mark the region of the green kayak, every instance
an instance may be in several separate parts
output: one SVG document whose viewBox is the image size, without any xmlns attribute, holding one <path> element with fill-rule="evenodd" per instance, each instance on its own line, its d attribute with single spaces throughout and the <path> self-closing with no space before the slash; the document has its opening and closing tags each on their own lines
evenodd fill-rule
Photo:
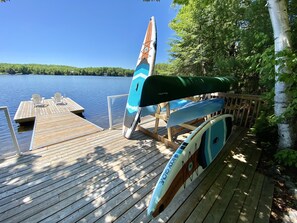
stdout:
<svg viewBox="0 0 297 223">
<path fill-rule="evenodd" d="M 174 76 L 170 76 L 152 75 L 147 78 L 144 83 L 143 87 L 139 106 L 143 107 L 182 98 L 203 94 L 217 92 L 226 92 L 231 90 L 232 85 L 236 83 L 236 79 L 232 77 L 204 77 Z"/>
</svg>

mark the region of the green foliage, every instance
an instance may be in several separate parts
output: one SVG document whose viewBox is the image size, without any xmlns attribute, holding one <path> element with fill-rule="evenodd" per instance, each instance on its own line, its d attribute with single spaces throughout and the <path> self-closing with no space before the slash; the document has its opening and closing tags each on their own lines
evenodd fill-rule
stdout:
<svg viewBox="0 0 297 223">
<path fill-rule="evenodd" d="M 266 86 L 267 91 L 265 95 L 264 101 L 267 102 L 266 110 L 263 110 L 263 115 L 260 116 L 255 126 L 255 132 L 256 134 L 262 142 L 268 142 L 272 145 L 277 145 L 278 143 L 272 141 L 278 138 L 277 133 L 277 124 L 285 120 L 290 123 L 293 128 L 293 132 L 297 132 L 297 64 L 297 57 L 296 50 L 291 49 L 287 49 L 274 56 L 279 60 L 275 61 L 274 57 L 272 59 L 269 52 L 261 60 L 267 60 L 267 66 L 262 66 L 259 70 L 262 75 L 262 84 Z M 270 70 L 274 69 L 274 65 L 278 65 L 278 69 L 280 72 L 279 76 L 279 80 L 286 83 L 286 92 L 288 96 L 289 103 L 284 114 L 278 117 L 273 114 L 274 92 L 274 87 L 275 77 L 269 74 Z M 288 155 L 295 152 L 288 152 L 288 153 L 281 151 L 276 154 L 276 158 L 278 162 L 283 164 L 287 166 L 292 166 L 295 161 L 294 160 L 295 155 Z M 269 61 L 273 61 L 273 66 L 268 65 Z M 266 52 L 273 50 L 271 46 L 271 49 L 267 49 Z M 268 113 L 268 109 L 271 108 Z M 271 88 L 269 91 L 269 86 Z"/>
<path fill-rule="evenodd" d="M 177 16 L 170 25 L 176 32 L 179 38 L 176 39 L 171 42 L 171 50 L 176 73 L 188 75 L 216 75 L 219 71 L 221 67 L 215 63 L 229 54 L 229 49 L 236 39 L 236 33 L 234 28 L 237 24 L 232 21 L 233 8 L 228 4 L 216 1 L 211 3 L 203 0 L 190 0 L 189 3 L 181 8 Z M 217 11 L 221 11 L 221 15 L 217 15 Z M 228 37 L 229 41 L 225 41 Z M 225 70 L 225 64 L 223 66 Z"/>
<path fill-rule="evenodd" d="M 154 74 L 159 75 L 171 75 L 172 73 L 172 66 L 170 64 L 162 63 L 158 63 L 160 64 L 156 64 L 154 70 Z"/>
<path fill-rule="evenodd" d="M 188 4 L 189 0 L 174 0 L 173 2 L 176 4 L 182 4 L 180 5 L 184 4 Z"/>
<path fill-rule="evenodd" d="M 292 35 L 293 34 L 291 39 L 292 43 L 292 49 L 297 50 L 297 35 L 296 37 L 297 29 L 297 15 L 296 17 L 297 11 L 297 1 L 295 0 L 290 0 L 289 2 L 288 0 L 288 5 L 289 23 L 291 31 Z"/>
<path fill-rule="evenodd" d="M 294 50 L 290 49 L 286 49 L 278 54 L 277 57 L 280 59 L 277 61 L 281 71 L 280 77 L 279 75 L 280 81 L 286 82 L 286 92 L 289 97 L 290 102 L 282 118 L 290 119 L 292 120 L 296 119 L 297 113 L 297 53 L 297 49 L 294 53 Z"/>
<path fill-rule="evenodd" d="M 276 121 L 273 121 L 274 118 L 273 111 L 271 110 L 264 109 L 260 114 L 256 121 L 253 129 L 253 133 L 256 135 L 257 139 L 257 141 L 259 141 L 263 143 L 267 143 L 271 145 L 277 145 L 278 143 L 278 137 L 277 126 L 275 122 Z"/>
<path fill-rule="evenodd" d="M 274 92 L 275 80 L 275 74 L 274 76 L 275 70 L 275 62 L 274 45 L 269 46 L 266 50 L 265 49 L 259 58 L 259 63 L 255 68 L 256 72 L 260 75 L 259 85 L 260 85 L 264 92 L 270 92 L 270 94 Z M 271 95 L 272 98 L 275 95 Z"/>
<path fill-rule="evenodd" d="M 0 63 L 0 74 L 35 74 L 58 75 L 83 75 L 106 76 L 132 76 L 133 74 L 133 70 L 125 69 L 121 68 L 107 67 L 100 67 L 78 68 L 69 66 L 55 65 L 28 64 L 14 64 Z"/>
<path fill-rule="evenodd" d="M 270 88 L 274 82 L 274 78 L 269 83 L 268 87 L 266 82 L 267 76 L 262 82 L 262 74 L 264 73 L 270 77 L 274 77 L 274 65 L 273 61 L 274 57 L 273 45 L 274 43 L 272 29 L 268 11 L 265 5 L 267 0 L 249 1 L 243 1 L 239 2 L 235 0 L 221 1 L 195 0 L 183 1 L 174 1 L 174 2 L 183 4 L 176 18 L 171 22 L 170 26 L 177 33 L 177 38 L 171 41 L 172 70 L 174 74 L 218 76 L 219 75 L 233 75 L 240 81 L 238 91 L 249 93 L 260 93 Z"/>
<path fill-rule="evenodd" d="M 282 149 L 284 150 L 279 150 L 274 156 L 276 160 L 278 163 L 288 167 L 297 167 L 297 151 L 292 149 Z"/>
<path fill-rule="evenodd" d="M 295 131 L 297 131 L 297 35 L 297 1 L 287 1 L 289 21 L 292 34 L 291 39 L 292 43 L 290 51 L 287 50 L 275 56 L 273 32 L 269 14 L 266 0 L 249 1 L 240 1 L 232 0 L 220 1 L 216 0 L 212 1 L 206 0 L 174 0 L 174 3 L 181 3 L 181 8 L 175 19 L 171 22 L 170 26 L 177 33 L 177 38 L 171 41 L 172 72 L 175 74 L 194 75 L 205 75 L 209 76 L 228 75 L 234 76 L 240 81 L 237 90 L 240 93 L 259 94 L 264 94 L 269 103 L 266 104 L 270 111 L 266 111 L 262 121 L 267 121 L 265 126 L 260 120 L 257 127 L 258 131 L 263 133 L 270 132 L 267 126 L 274 126 L 285 119 L 295 127 Z M 289 104 L 284 115 L 280 118 L 273 115 L 275 76 L 275 68 L 278 64 L 282 74 L 277 76 L 287 85 L 286 93 L 289 97 Z M 269 134 L 261 136 L 266 137 L 270 135 Z"/>
</svg>

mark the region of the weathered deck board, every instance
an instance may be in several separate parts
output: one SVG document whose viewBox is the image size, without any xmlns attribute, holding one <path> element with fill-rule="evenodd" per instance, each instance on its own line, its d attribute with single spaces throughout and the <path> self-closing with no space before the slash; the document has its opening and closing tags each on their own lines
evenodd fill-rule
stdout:
<svg viewBox="0 0 297 223">
<path fill-rule="evenodd" d="M 97 126 L 78 116 L 70 112 L 63 113 L 46 115 L 37 115 L 34 126 L 34 130 L 31 143 L 30 149 L 37 149 L 59 143 L 87 135 L 102 131 L 102 129 Z"/>
<path fill-rule="evenodd" d="M 22 101 L 20 104 L 14 117 L 14 121 L 18 123 L 21 123 L 30 122 L 34 121 L 36 116 L 41 115 L 47 115 L 60 113 L 71 112 L 76 114 L 80 114 L 84 112 L 84 108 L 75 102 L 71 99 L 67 97 L 65 99 L 64 97 L 65 104 L 56 105 L 55 102 L 51 99 L 45 99 L 44 102 L 45 106 L 43 107 L 34 107 L 34 105 L 32 101 Z"/>
<path fill-rule="evenodd" d="M 110 173 L 104 175 L 100 174 L 101 169 L 99 163 L 93 163 L 91 164 L 84 164 L 85 166 L 84 168 L 80 168 L 79 172 L 84 172 L 88 171 L 87 173 L 77 178 L 78 171 L 71 172 L 71 174 L 66 175 L 63 179 L 58 181 L 53 184 L 50 184 L 40 192 L 39 188 L 32 188 L 30 198 L 34 200 L 34 199 L 38 198 L 37 204 L 41 202 L 46 202 L 46 204 L 43 204 L 43 207 L 51 204 L 50 201 L 53 202 L 55 201 L 58 202 L 57 198 L 53 200 L 53 193 L 56 194 L 64 194 L 64 197 L 67 191 L 73 193 L 77 192 L 79 190 L 75 187 L 78 185 L 82 188 L 89 183 L 96 183 L 96 181 L 90 179 L 95 179 L 99 181 L 105 177 L 109 177 L 110 181 L 117 179 L 117 175 L 109 170 L 108 171 L 108 166 L 102 164 L 102 168 L 106 167 L 107 169 L 105 173 Z M 29 203 L 26 207 L 27 208 L 23 207 L 23 211 L 31 207 Z M 99 170 L 96 169 L 97 165 Z M 134 156 L 131 153 L 130 156 Z M 10 213 L 13 214 L 13 211 Z M 36 205 L 36 201 L 35 203 L 34 205 Z M 119 163 L 116 164 L 119 165 Z"/>
<path fill-rule="evenodd" d="M 264 180 L 262 188 L 261 194 L 254 219 L 255 222 L 262 223 L 269 222 L 271 209 L 272 202 L 274 189 L 274 184 L 272 181 L 272 179 L 270 179 L 267 177 L 265 177 Z"/>
<path fill-rule="evenodd" d="M 98 149 L 100 152 L 100 148 L 93 149 L 95 150 L 90 152 L 90 149 L 99 143 L 108 143 L 108 141 L 103 142 L 102 140 L 97 140 L 94 136 L 98 137 L 95 133 L 93 137 L 92 135 L 87 141 L 85 136 L 83 139 L 76 139 L 75 142 L 76 142 L 75 147 L 82 148 L 85 150 L 79 151 L 74 148 L 68 147 L 69 143 L 62 143 L 68 149 L 72 149 L 69 151 L 65 150 L 64 153 L 47 153 L 42 156 L 39 152 L 38 157 L 38 165 L 27 165 L 26 170 L 11 174 L 13 172 L 10 168 L 6 168 L 6 171 L 12 175 L 3 175 L 1 179 L 2 184 L 1 189 L 0 187 L 1 192 L 7 190 L 5 187 L 9 187 L 10 191 L 14 188 L 17 188 L 11 192 L 5 193 L 6 197 L 10 193 L 14 193 L 19 192 L 22 188 L 22 184 L 39 179 L 37 184 L 31 183 L 30 187 L 40 184 L 49 179 L 57 178 L 70 173 L 72 174 L 80 168 L 88 168 L 93 167 L 93 162 L 97 162 L 98 159 L 103 159 L 107 162 L 112 158 L 110 156 L 106 158 L 105 154 L 98 154 Z M 120 140 L 108 144 L 109 148 L 110 146 L 109 152 L 111 153 L 118 150 L 118 144 L 123 142 Z M 77 160 L 78 155 L 82 157 L 87 156 L 88 158 L 88 163 L 85 164 L 84 159 Z M 139 153 L 136 149 L 135 154 L 129 154 L 132 158 Z M 65 156 L 67 156 L 67 168 L 62 164 L 65 164 Z M 89 143 L 88 140 L 94 140 L 94 144 Z M 48 164 L 48 158 L 52 155 L 50 162 Z M 130 146 L 131 143 L 127 143 L 126 146 Z M 48 170 L 45 175 L 44 170 Z M 86 167 L 84 166 L 87 164 L 89 165 Z M 14 169 L 12 165 L 12 169 Z"/>
<path fill-rule="evenodd" d="M 269 209 L 273 188 L 268 179 L 256 172 L 256 166 L 261 152 L 253 142 L 253 136 L 246 134 L 245 130 L 239 128 L 232 135 L 227 146 L 213 164 L 188 187 L 172 201 L 168 208 L 155 219 L 146 216 L 146 209 L 154 186 L 173 151 L 162 144 L 151 139 L 137 131 L 132 140 L 128 140 L 122 137 L 121 130 L 107 130 L 66 141 L 28 152 L 27 156 L 3 160 L 0 164 L 0 222 L 72 222 L 76 221 L 85 222 L 150 222 L 178 222 L 189 221 L 198 214 L 203 212 L 203 218 L 194 218 L 195 222 L 213 222 L 217 220 L 223 222 L 236 222 L 244 219 L 248 213 L 251 222 L 261 220 L 268 223 Z M 235 214 L 234 221 L 229 221 L 229 216 Z"/>
<path fill-rule="evenodd" d="M 112 159 L 119 158 L 118 154 L 127 153 L 131 150 L 129 149 L 122 151 L 123 147 L 118 145 L 111 145 L 116 148 L 120 148 L 113 152 L 117 155 L 112 156 L 113 153 L 109 154 L 110 151 L 108 149 L 107 155 L 106 152 L 104 157 L 101 157 L 102 161 L 101 162 L 106 165 L 100 165 L 100 160 L 96 160 L 96 163 L 93 163 L 93 167 L 97 167 L 101 170 L 98 170 L 94 174 L 94 168 L 87 169 L 83 170 L 89 174 L 93 174 L 94 179 L 98 174 L 99 176 L 100 172 L 104 172 L 103 171 L 104 166 L 115 164 L 110 159 L 106 159 L 106 155 L 108 156 Z M 142 158 L 142 162 L 149 158 L 147 154 L 144 158 L 143 156 L 145 152 L 145 147 L 144 143 L 147 143 L 143 140 L 141 144 L 142 148 L 138 147 L 138 150 L 135 150 L 135 145 L 137 145 L 137 141 L 133 141 L 133 146 L 131 152 L 135 153 L 136 151 L 138 154 L 138 158 Z M 130 162 L 131 165 L 134 166 L 133 154 L 127 154 L 130 156 L 122 156 L 125 158 L 120 159 L 117 163 L 117 165 L 122 165 L 124 164 L 123 159 L 128 159 L 126 158 L 132 159 Z M 111 177 L 111 176 L 105 173 L 109 170 L 106 167 L 104 174 L 100 174 L 103 176 L 107 177 Z M 112 177 L 116 180 L 118 176 L 114 171 L 110 170 L 113 175 L 115 175 Z M 70 188 L 64 187 L 64 191 L 65 190 L 73 192 L 75 188 Z M 42 204 L 44 209 L 44 205 L 50 204 L 52 203 L 50 203 L 52 199 L 47 200 L 46 198 L 44 201 L 47 201 L 46 204 Z M 159 152 L 158 153 L 161 158 L 164 158 L 163 154 Z M 103 181 L 103 183 L 108 182 L 105 180 L 109 180 L 112 178 L 108 178 Z M 36 192 L 40 192 L 39 191 L 40 188 L 35 188 Z M 53 193 L 49 193 L 48 196 L 53 196 Z M 106 149 L 110 148 L 109 147 L 108 141 Z M 48 191 L 49 187 L 44 185 Z M 37 206 L 39 207 L 34 207 L 37 208 L 42 208 L 42 206 Z M 143 153 L 139 154 L 139 150 L 143 151 L 141 152 Z M 96 181 L 92 181 L 94 182 L 88 182 L 91 183 L 96 183 Z M 36 199 L 35 195 L 32 199 Z M 94 156 L 91 156 L 87 158 L 91 158 Z M 162 150 L 165 150 L 164 146 Z M 56 193 L 56 190 L 52 191 Z M 31 212 L 31 214 L 27 214 L 28 216 L 32 214 Z M 18 218 L 14 218 L 15 221 Z M 89 150 L 89 152 L 93 152 L 91 151 Z M 59 188 L 58 186 L 55 188 Z M 22 198 L 25 196 L 21 196 Z M 144 138 L 143 135 L 142 138 Z M 168 151 L 167 148 L 166 151 Z M 67 156 L 67 154 L 64 155 Z M 37 178 L 36 181 L 38 181 Z M 74 186 L 78 184 L 73 185 Z M 25 189 L 24 192 L 26 192 Z M 68 175 L 67 178 L 68 180 Z"/>
</svg>

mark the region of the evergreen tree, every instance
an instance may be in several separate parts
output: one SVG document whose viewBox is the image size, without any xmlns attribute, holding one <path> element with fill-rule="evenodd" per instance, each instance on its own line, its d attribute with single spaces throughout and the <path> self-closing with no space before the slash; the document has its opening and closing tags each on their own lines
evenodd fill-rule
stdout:
<svg viewBox="0 0 297 223">
<path fill-rule="evenodd" d="M 286 37 L 291 30 L 294 35 L 297 30 L 297 2 L 293 0 L 257 0 L 237 1 L 229 0 L 225 1 L 195 0 L 174 0 L 174 3 L 181 4 L 181 8 L 176 18 L 172 21 L 171 26 L 176 32 L 177 38 L 171 42 L 172 67 L 175 74 L 200 75 L 233 75 L 237 77 L 240 82 L 239 91 L 243 92 L 252 93 L 270 92 L 270 96 L 274 94 L 275 76 L 276 78 L 276 88 L 279 88 L 278 83 L 281 83 L 282 89 L 276 91 L 275 101 L 280 103 L 284 108 L 280 113 L 276 111 L 275 118 L 271 120 L 288 124 L 289 119 L 293 127 L 297 128 L 296 120 L 297 111 L 297 36 L 293 35 L 290 39 Z M 278 50 L 276 56 L 274 53 L 274 39 L 280 35 L 273 36 L 272 23 L 275 32 L 275 25 L 273 19 L 268 15 L 272 4 L 282 5 L 282 10 L 276 10 L 278 15 L 284 15 L 280 21 L 288 20 L 283 35 L 279 33 L 288 46 Z M 279 101 L 280 93 L 287 95 L 287 99 Z M 278 135 L 282 136 L 286 132 L 290 132 L 280 130 Z M 269 98 L 273 101 L 273 96 Z"/>
<path fill-rule="evenodd" d="M 176 18 L 172 21 L 170 25 L 177 35 L 177 38 L 171 42 L 171 51 L 173 71 L 177 74 L 192 75 L 206 75 L 210 76 L 217 75 L 235 75 L 240 81 L 241 91 L 252 93 L 259 91 L 258 86 L 259 76 L 262 70 L 257 68 L 262 66 L 261 56 L 265 53 L 273 43 L 272 31 L 268 12 L 265 7 L 266 1 L 262 0 L 254 1 L 244 1 L 240 2 L 233 0 L 221 1 L 195 0 L 181 1 L 188 4 L 182 6 Z M 273 64 L 269 67 L 272 71 Z M 269 70 L 268 67 L 265 71 Z"/>
</svg>

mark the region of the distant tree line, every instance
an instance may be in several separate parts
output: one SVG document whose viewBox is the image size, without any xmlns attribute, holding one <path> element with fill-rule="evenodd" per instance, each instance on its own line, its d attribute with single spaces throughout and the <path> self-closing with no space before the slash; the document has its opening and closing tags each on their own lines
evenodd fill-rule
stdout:
<svg viewBox="0 0 297 223">
<path fill-rule="evenodd" d="M 79 68 L 70 66 L 56 65 L 29 64 L 18 64 L 0 63 L 0 74 L 34 74 L 57 75 L 82 75 L 105 76 L 132 76 L 134 71 L 130 69 L 126 69 L 117 67 L 95 67 Z"/>
</svg>

